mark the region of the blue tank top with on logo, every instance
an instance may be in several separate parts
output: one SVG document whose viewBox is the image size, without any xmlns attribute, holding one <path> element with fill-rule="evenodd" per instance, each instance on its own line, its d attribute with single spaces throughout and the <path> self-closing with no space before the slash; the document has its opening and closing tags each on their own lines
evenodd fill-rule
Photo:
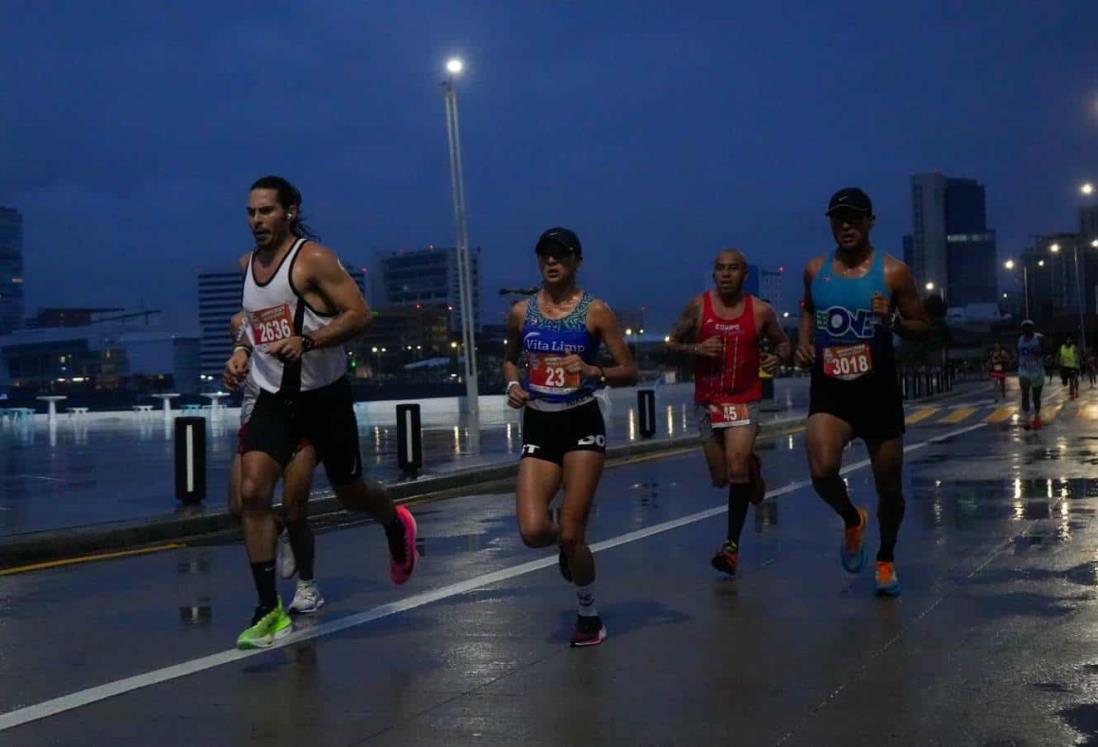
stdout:
<svg viewBox="0 0 1098 747">
<path fill-rule="evenodd" d="M 861 277 L 845 277 L 833 273 L 834 255 L 827 257 L 811 284 L 811 298 L 814 309 L 814 342 L 816 358 L 812 374 L 850 382 L 866 376 L 896 380 L 895 361 L 891 330 L 880 323 L 872 311 L 872 297 L 876 292 L 889 299 L 892 295 L 885 278 L 885 254 L 874 248 L 872 265 Z"/>
</svg>

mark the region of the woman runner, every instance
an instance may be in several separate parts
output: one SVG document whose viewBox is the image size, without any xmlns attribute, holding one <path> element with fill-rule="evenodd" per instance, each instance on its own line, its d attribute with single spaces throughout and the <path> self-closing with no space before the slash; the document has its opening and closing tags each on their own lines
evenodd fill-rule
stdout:
<svg viewBox="0 0 1098 747">
<path fill-rule="evenodd" d="M 553 228 L 542 234 L 535 247 L 543 285 L 538 292 L 513 306 L 507 322 L 507 343 L 503 366 L 508 406 L 523 409 L 523 443 L 516 489 L 516 512 L 521 536 L 527 547 L 538 548 L 558 544 L 560 574 L 577 588 L 578 616 L 570 644 L 575 647 L 599 645 L 607 635 L 594 603 L 595 563 L 586 539 L 587 520 L 605 460 L 605 424 L 593 391 L 600 386 L 630 386 L 636 382 L 636 369 L 615 315 L 608 306 L 576 285 L 576 274 L 583 258 L 579 238 L 569 229 Z M 556 522 L 549 513 L 549 504 L 563 484 L 564 500 Z M 613 358 L 614 366 L 596 365 L 600 342 L 605 344 Z M 520 357 L 525 354 L 526 381 L 521 376 Z"/>
</svg>

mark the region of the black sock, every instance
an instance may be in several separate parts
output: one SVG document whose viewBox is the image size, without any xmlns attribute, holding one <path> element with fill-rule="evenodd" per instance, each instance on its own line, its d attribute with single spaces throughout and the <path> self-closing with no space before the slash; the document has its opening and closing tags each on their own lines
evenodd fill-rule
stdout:
<svg viewBox="0 0 1098 747">
<path fill-rule="evenodd" d="M 406 556 L 405 539 L 405 526 L 398 516 L 394 511 L 394 517 L 390 522 L 383 525 L 392 556 L 399 562 L 403 562 Z"/>
<path fill-rule="evenodd" d="M 813 485 L 818 494 L 842 517 L 845 526 L 850 527 L 858 526 L 861 522 L 860 514 L 850 500 L 847 491 L 845 482 L 838 474 L 812 480 Z"/>
<path fill-rule="evenodd" d="M 897 541 L 899 528 L 905 512 L 905 501 L 902 495 L 887 498 L 882 497 L 878 506 L 878 519 L 880 527 L 881 543 L 877 556 L 877 561 L 888 562 L 893 562 L 895 545 Z"/>
<path fill-rule="evenodd" d="M 727 529 L 727 539 L 737 545 L 744 525 L 752 491 L 752 483 L 733 483 L 729 486 Z"/>
<path fill-rule="evenodd" d="M 861 522 L 861 515 L 853 505 L 850 509 L 840 512 L 840 515 L 843 520 L 846 527 L 853 527 L 858 526 Z"/>
<path fill-rule="evenodd" d="M 275 575 L 275 565 L 274 560 L 250 564 L 255 585 L 258 593 L 260 606 L 267 610 L 275 609 L 279 604 Z"/>
</svg>

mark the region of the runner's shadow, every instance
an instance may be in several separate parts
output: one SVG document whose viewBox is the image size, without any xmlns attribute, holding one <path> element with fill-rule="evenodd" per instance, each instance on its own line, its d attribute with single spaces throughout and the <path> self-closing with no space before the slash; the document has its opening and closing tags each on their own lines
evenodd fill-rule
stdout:
<svg viewBox="0 0 1098 747">
<path fill-rule="evenodd" d="M 625 635 L 652 626 L 677 625 L 691 621 L 693 616 L 682 613 L 660 602 L 634 600 L 608 605 L 596 603 L 609 635 L 615 637 Z M 550 642 L 555 643 L 569 640 L 575 624 L 576 614 L 574 610 L 560 611 L 558 618 L 558 629 L 546 639 Z"/>
</svg>

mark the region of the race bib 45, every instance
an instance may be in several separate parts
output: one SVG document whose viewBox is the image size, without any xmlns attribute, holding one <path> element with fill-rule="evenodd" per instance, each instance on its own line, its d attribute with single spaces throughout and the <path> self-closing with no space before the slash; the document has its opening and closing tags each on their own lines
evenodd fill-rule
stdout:
<svg viewBox="0 0 1098 747">
<path fill-rule="evenodd" d="M 707 406 L 711 428 L 720 428 L 746 426 L 751 424 L 749 407 L 746 403 L 711 403 Z"/>
</svg>

